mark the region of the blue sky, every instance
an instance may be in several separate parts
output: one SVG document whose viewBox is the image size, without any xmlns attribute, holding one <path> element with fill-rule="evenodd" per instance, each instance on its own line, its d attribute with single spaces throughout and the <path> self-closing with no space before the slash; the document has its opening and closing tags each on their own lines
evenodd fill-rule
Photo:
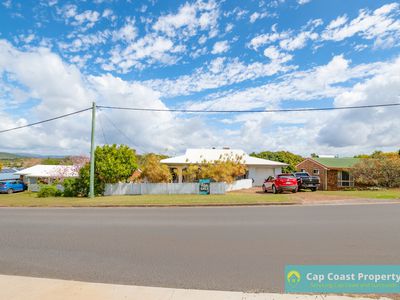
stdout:
<svg viewBox="0 0 400 300">
<path fill-rule="evenodd" d="M 310 0 L 240 1 L 133 1 L 123 0 L 71 1 L 31 1 L 2 0 L 0 10 L 0 130 L 88 107 L 92 101 L 105 105 L 160 108 L 229 109 L 259 109 L 361 105 L 400 102 L 400 4 L 395 1 L 332 1 Z M 175 154 L 189 147 L 230 146 L 248 151 L 287 150 L 306 155 L 310 153 L 350 155 L 377 149 L 387 151 L 399 148 L 399 108 L 356 111 L 268 114 L 219 114 L 207 115 L 111 111 L 103 110 L 99 112 L 96 138 L 98 143 L 126 143 L 142 152 L 153 151 Z M 89 150 L 90 114 L 86 113 L 64 120 L 7 134 L 0 145 L 0 151 L 35 152 L 53 154 L 84 154 Z"/>
</svg>

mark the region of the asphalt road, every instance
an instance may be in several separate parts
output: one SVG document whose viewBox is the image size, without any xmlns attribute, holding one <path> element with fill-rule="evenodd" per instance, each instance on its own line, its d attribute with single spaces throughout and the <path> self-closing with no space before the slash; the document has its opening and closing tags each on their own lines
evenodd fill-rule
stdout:
<svg viewBox="0 0 400 300">
<path fill-rule="evenodd" d="M 8 208 L 0 209 L 0 273 L 5 274 L 139 285 L 206 289 L 283 292 L 283 271 L 285 264 L 398 264 L 400 260 L 400 204 L 379 205 L 305 206 L 186 208 L 157 208 L 41 209 L 14 209 Z"/>
</svg>

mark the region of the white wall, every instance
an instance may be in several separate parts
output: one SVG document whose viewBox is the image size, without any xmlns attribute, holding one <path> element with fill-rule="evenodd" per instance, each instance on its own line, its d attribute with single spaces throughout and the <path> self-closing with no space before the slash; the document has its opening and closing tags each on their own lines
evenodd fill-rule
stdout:
<svg viewBox="0 0 400 300">
<path fill-rule="evenodd" d="M 281 173 L 281 168 L 275 168 L 267 166 L 249 166 L 249 179 L 254 179 L 253 187 L 254 186 L 262 186 L 264 180 L 270 176 L 274 176 Z"/>
<path fill-rule="evenodd" d="M 252 186 L 252 180 L 250 179 L 243 179 L 241 180 L 237 180 L 230 184 L 226 184 L 226 191 L 233 191 L 238 190 L 251 188 Z"/>
</svg>

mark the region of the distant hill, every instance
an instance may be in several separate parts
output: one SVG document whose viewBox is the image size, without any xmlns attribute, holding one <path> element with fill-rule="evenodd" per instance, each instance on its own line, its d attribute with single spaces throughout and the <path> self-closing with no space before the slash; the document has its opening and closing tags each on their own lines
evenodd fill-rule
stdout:
<svg viewBox="0 0 400 300">
<path fill-rule="evenodd" d="M 13 159 L 22 158 L 22 156 L 15 154 L 3 152 L 0 152 L 0 159 Z"/>
<path fill-rule="evenodd" d="M 12 160 L 10 159 L 27 158 L 63 158 L 66 156 L 62 155 L 44 155 L 28 153 L 14 153 L 0 152 L 0 160 L 3 159 Z"/>
</svg>

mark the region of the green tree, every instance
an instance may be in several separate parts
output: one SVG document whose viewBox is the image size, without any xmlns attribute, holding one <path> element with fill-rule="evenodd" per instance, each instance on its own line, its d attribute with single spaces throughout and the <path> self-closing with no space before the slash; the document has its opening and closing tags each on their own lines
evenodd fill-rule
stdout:
<svg viewBox="0 0 400 300">
<path fill-rule="evenodd" d="M 256 157 L 269 160 L 277 161 L 285 163 L 287 163 L 289 166 L 282 168 L 282 172 L 292 172 L 296 171 L 296 165 L 303 161 L 304 159 L 301 155 L 297 155 L 288 151 L 279 151 L 275 152 L 267 151 L 263 151 L 265 152 L 256 153 L 252 153 L 249 155 Z"/>
<path fill-rule="evenodd" d="M 148 180 L 149 182 L 154 183 L 166 182 L 167 183 L 172 181 L 172 175 L 168 167 L 169 166 L 164 165 L 160 163 L 160 157 L 157 155 L 153 154 L 150 154 L 146 155 L 141 167 L 142 168 L 142 172 L 141 177 Z"/>
<path fill-rule="evenodd" d="M 101 147 L 99 145 L 95 150 L 95 195 L 103 194 L 106 183 L 111 183 L 126 182 L 137 167 L 135 150 L 132 149 L 127 146 L 123 145 L 118 146 L 114 144 L 115 145 L 105 145 Z M 87 164 L 79 170 L 79 177 L 76 181 L 75 186 L 77 190 L 77 194 L 84 196 L 87 196 L 89 191 L 90 165 Z"/>
</svg>

